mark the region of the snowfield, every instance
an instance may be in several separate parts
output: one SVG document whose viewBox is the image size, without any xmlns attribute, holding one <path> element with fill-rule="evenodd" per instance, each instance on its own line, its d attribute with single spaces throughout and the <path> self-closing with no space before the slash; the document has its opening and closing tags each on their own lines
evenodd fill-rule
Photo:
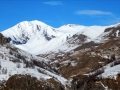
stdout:
<svg viewBox="0 0 120 90">
<path fill-rule="evenodd" d="M 70 24 L 64 25 L 58 28 L 54 28 L 40 21 L 35 20 L 33 21 L 25 21 L 21 22 L 14 26 L 8 29 L 1 32 L 4 36 L 8 37 L 15 46 L 31 53 L 36 55 L 40 54 L 44 54 L 44 53 L 56 50 L 58 51 L 58 49 L 60 50 L 64 50 L 68 49 L 68 44 L 66 44 L 66 41 L 75 34 L 81 34 L 85 35 L 90 38 L 89 39 L 88 41 L 94 40 L 96 38 L 101 34 L 104 32 L 105 28 L 110 27 L 108 26 L 86 26 L 74 24 Z"/>
</svg>

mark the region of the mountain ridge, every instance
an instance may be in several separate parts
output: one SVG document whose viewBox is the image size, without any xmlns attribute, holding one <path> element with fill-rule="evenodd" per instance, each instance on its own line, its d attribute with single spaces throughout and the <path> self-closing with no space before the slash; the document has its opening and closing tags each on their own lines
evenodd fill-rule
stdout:
<svg viewBox="0 0 120 90">
<path fill-rule="evenodd" d="M 6 30 L 1 32 L 3 35 L 7 37 L 9 41 L 17 47 L 29 52 L 33 54 L 41 54 L 52 51 L 53 49 L 53 52 L 56 48 L 58 50 L 60 46 L 63 47 L 62 45 L 68 42 L 66 41 L 74 35 L 78 35 L 79 37 L 79 34 L 85 35 L 88 39 L 87 38 L 87 42 L 91 41 L 98 37 L 101 33 L 103 33 L 106 28 L 109 27 L 113 26 L 115 25 L 105 26 L 95 26 L 97 25 L 91 26 L 87 26 L 75 24 L 67 24 L 62 26 L 58 28 L 54 28 L 40 21 L 36 20 L 32 21 L 25 21 L 21 22 L 14 26 Z M 116 25 L 118 25 L 117 23 Z"/>
</svg>

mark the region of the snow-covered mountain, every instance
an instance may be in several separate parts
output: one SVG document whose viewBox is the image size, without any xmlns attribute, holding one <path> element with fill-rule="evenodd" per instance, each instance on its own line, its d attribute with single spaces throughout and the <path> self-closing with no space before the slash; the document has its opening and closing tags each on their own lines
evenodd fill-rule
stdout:
<svg viewBox="0 0 120 90">
<path fill-rule="evenodd" d="M 8 29 L 3 31 L 2 34 L 7 37 L 9 41 L 17 47 L 29 52 L 33 54 L 42 54 L 53 50 L 64 49 L 58 47 L 63 47 L 63 43 L 65 46 L 66 41 L 70 38 L 75 34 L 77 35 L 81 34 L 86 36 L 89 38 L 86 40 L 91 41 L 93 39 L 94 39 L 102 33 L 106 27 L 104 26 L 86 26 L 74 24 L 70 24 L 64 25 L 59 28 L 54 28 L 40 21 L 35 20 L 33 21 L 25 21 L 21 22 L 14 26 Z M 68 49 L 68 44 L 67 47 Z M 73 40 L 72 41 L 73 43 Z"/>
<path fill-rule="evenodd" d="M 66 42 L 67 38 L 68 38 L 79 31 L 80 30 L 85 28 L 85 26 L 75 25 L 66 25 L 59 28 L 54 28 L 50 26 L 45 24 L 45 23 L 35 20 L 36 21 L 25 21 L 21 22 L 13 27 L 6 30 L 1 33 L 8 38 L 10 42 L 14 44 L 18 47 L 22 49 L 31 52 L 29 53 L 38 54 L 43 53 L 49 51 L 50 51 L 55 48 L 61 45 Z"/>
<path fill-rule="evenodd" d="M 34 21 L 29 21 L 31 22 L 25 21 L 21 22 L 13 27 L 2 32 L 4 36 L 6 36 L 11 42 L 12 43 L 16 45 L 18 47 L 22 49 L 30 52 L 35 54 L 39 51 L 43 52 L 41 51 L 44 50 L 42 51 L 46 50 L 50 48 L 47 47 L 52 46 L 51 48 L 55 47 L 55 46 L 60 44 L 61 43 L 65 41 L 66 37 L 66 35 L 62 35 L 64 34 L 54 29 L 53 27 L 49 26 L 42 22 L 36 20 Z M 61 40 L 56 40 L 59 39 Z"/>
<path fill-rule="evenodd" d="M 118 22 L 118 24 L 106 26 L 88 26 L 84 27 L 86 26 L 77 27 L 77 26 L 78 25 L 74 25 L 72 28 L 72 26 L 73 24 L 71 25 L 67 24 L 69 25 L 65 25 L 61 27 L 60 26 L 61 31 L 65 33 L 69 33 L 69 29 L 71 34 L 72 31 L 76 31 L 76 33 L 71 36 L 73 37 L 71 37 L 64 43 L 51 51 L 54 52 L 56 51 L 57 52 L 60 50 L 66 52 L 67 52 L 76 48 L 82 45 L 86 44 L 90 42 L 93 42 L 98 44 L 104 42 L 106 40 L 108 40 L 113 37 L 118 37 L 119 33 L 120 35 L 119 31 L 119 27 L 120 25 Z M 76 26 L 76 28 L 73 28 L 74 26 Z M 113 29 L 115 28 L 115 30 L 111 30 Z M 80 26 L 79 24 L 78 26 Z"/>
<path fill-rule="evenodd" d="M 6 88 L 10 88 L 12 79 L 16 80 L 20 83 L 12 83 L 13 87 L 23 82 L 19 80 L 28 78 L 25 81 L 27 87 L 31 88 L 32 82 L 38 82 L 40 82 L 36 85 L 43 87 L 39 90 L 46 90 L 45 87 L 54 88 L 53 90 L 59 90 L 63 86 L 62 90 L 80 89 L 89 90 L 97 90 L 101 88 L 100 90 L 108 89 L 113 90 L 120 89 L 119 85 L 120 83 L 120 47 L 120 24 L 113 25 L 109 26 L 86 26 L 71 24 L 64 25 L 59 28 L 54 28 L 42 22 L 38 21 L 25 21 L 18 24 L 13 27 L 2 32 L 5 35 L 0 34 L 0 80 L 2 84 L 2 90 Z M 33 80 L 33 77 L 36 77 L 38 79 L 35 81 Z M 111 87 L 112 83 L 115 85 Z M 2 81 L 7 80 L 5 83 Z M 56 89 L 56 86 L 60 88 Z M 22 87 L 20 85 L 20 90 Z M 22 48 L 18 49 L 17 47 Z M 42 85 L 39 84 L 42 83 Z M 12 81 L 15 82 L 17 81 Z M 28 85 L 29 82 L 29 87 Z"/>
<path fill-rule="evenodd" d="M 82 27 L 75 26 L 78 28 L 75 28 L 71 27 L 73 28 L 70 27 L 66 29 L 64 25 L 64 29 L 63 26 L 61 31 L 65 33 L 66 31 L 68 34 L 70 29 L 70 33 L 75 30 L 76 30 L 76 33 L 73 34 L 72 37 L 71 37 L 64 43 L 51 51 L 55 52 L 54 51 L 58 52 L 59 50 L 67 52 L 66 51 L 74 50 L 73 49 L 75 48 L 82 45 L 83 44 L 91 41 L 95 41 L 93 40 L 95 39 L 100 35 L 105 32 L 103 31 L 108 27 L 110 26 L 88 26 L 84 27 L 86 26 L 80 26 Z"/>
</svg>

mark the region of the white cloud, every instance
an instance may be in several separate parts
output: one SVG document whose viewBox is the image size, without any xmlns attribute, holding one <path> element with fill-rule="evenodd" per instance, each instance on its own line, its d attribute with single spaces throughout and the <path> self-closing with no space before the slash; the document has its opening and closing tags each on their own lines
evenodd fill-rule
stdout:
<svg viewBox="0 0 120 90">
<path fill-rule="evenodd" d="M 62 5 L 62 2 L 60 1 L 49 1 L 47 2 L 43 2 L 43 4 L 54 5 L 52 6 L 58 5 Z"/>
<path fill-rule="evenodd" d="M 106 12 L 97 10 L 79 10 L 75 12 L 75 14 L 80 15 L 112 15 L 114 14 L 110 12 Z"/>
</svg>

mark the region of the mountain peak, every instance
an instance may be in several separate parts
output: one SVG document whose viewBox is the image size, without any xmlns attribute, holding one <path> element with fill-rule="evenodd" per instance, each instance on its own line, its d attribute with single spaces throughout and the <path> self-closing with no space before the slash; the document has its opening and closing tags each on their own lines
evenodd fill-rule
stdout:
<svg viewBox="0 0 120 90">
<path fill-rule="evenodd" d="M 46 25 L 46 26 L 48 25 L 44 23 L 44 22 L 36 20 L 32 20 L 34 21 L 30 21 L 30 23 L 41 25 Z"/>
<path fill-rule="evenodd" d="M 37 25 L 44 26 L 48 26 L 48 25 L 41 21 L 35 20 L 31 21 L 23 21 L 17 24 L 17 25 L 26 26 Z"/>
<path fill-rule="evenodd" d="M 79 26 L 83 26 L 85 25 L 73 24 L 66 24 L 60 27 L 72 27 Z"/>
<path fill-rule="evenodd" d="M 62 34 L 63 33 L 59 32 L 50 26 L 42 22 L 37 20 L 32 20 L 34 21 L 25 21 L 21 22 L 14 26 L 2 32 L 4 36 L 5 36 L 11 40 L 10 43 L 12 43 L 16 45 L 20 45 L 28 43 L 28 46 L 25 47 L 33 46 L 31 47 L 33 48 L 39 46 L 39 44 L 42 45 L 40 44 L 44 44 L 44 43 L 49 41 L 55 38 L 56 37 L 58 37 L 62 35 Z M 35 45 L 31 42 L 35 41 L 33 42 L 36 43 Z M 39 42 L 41 43 L 38 43 Z"/>
</svg>

